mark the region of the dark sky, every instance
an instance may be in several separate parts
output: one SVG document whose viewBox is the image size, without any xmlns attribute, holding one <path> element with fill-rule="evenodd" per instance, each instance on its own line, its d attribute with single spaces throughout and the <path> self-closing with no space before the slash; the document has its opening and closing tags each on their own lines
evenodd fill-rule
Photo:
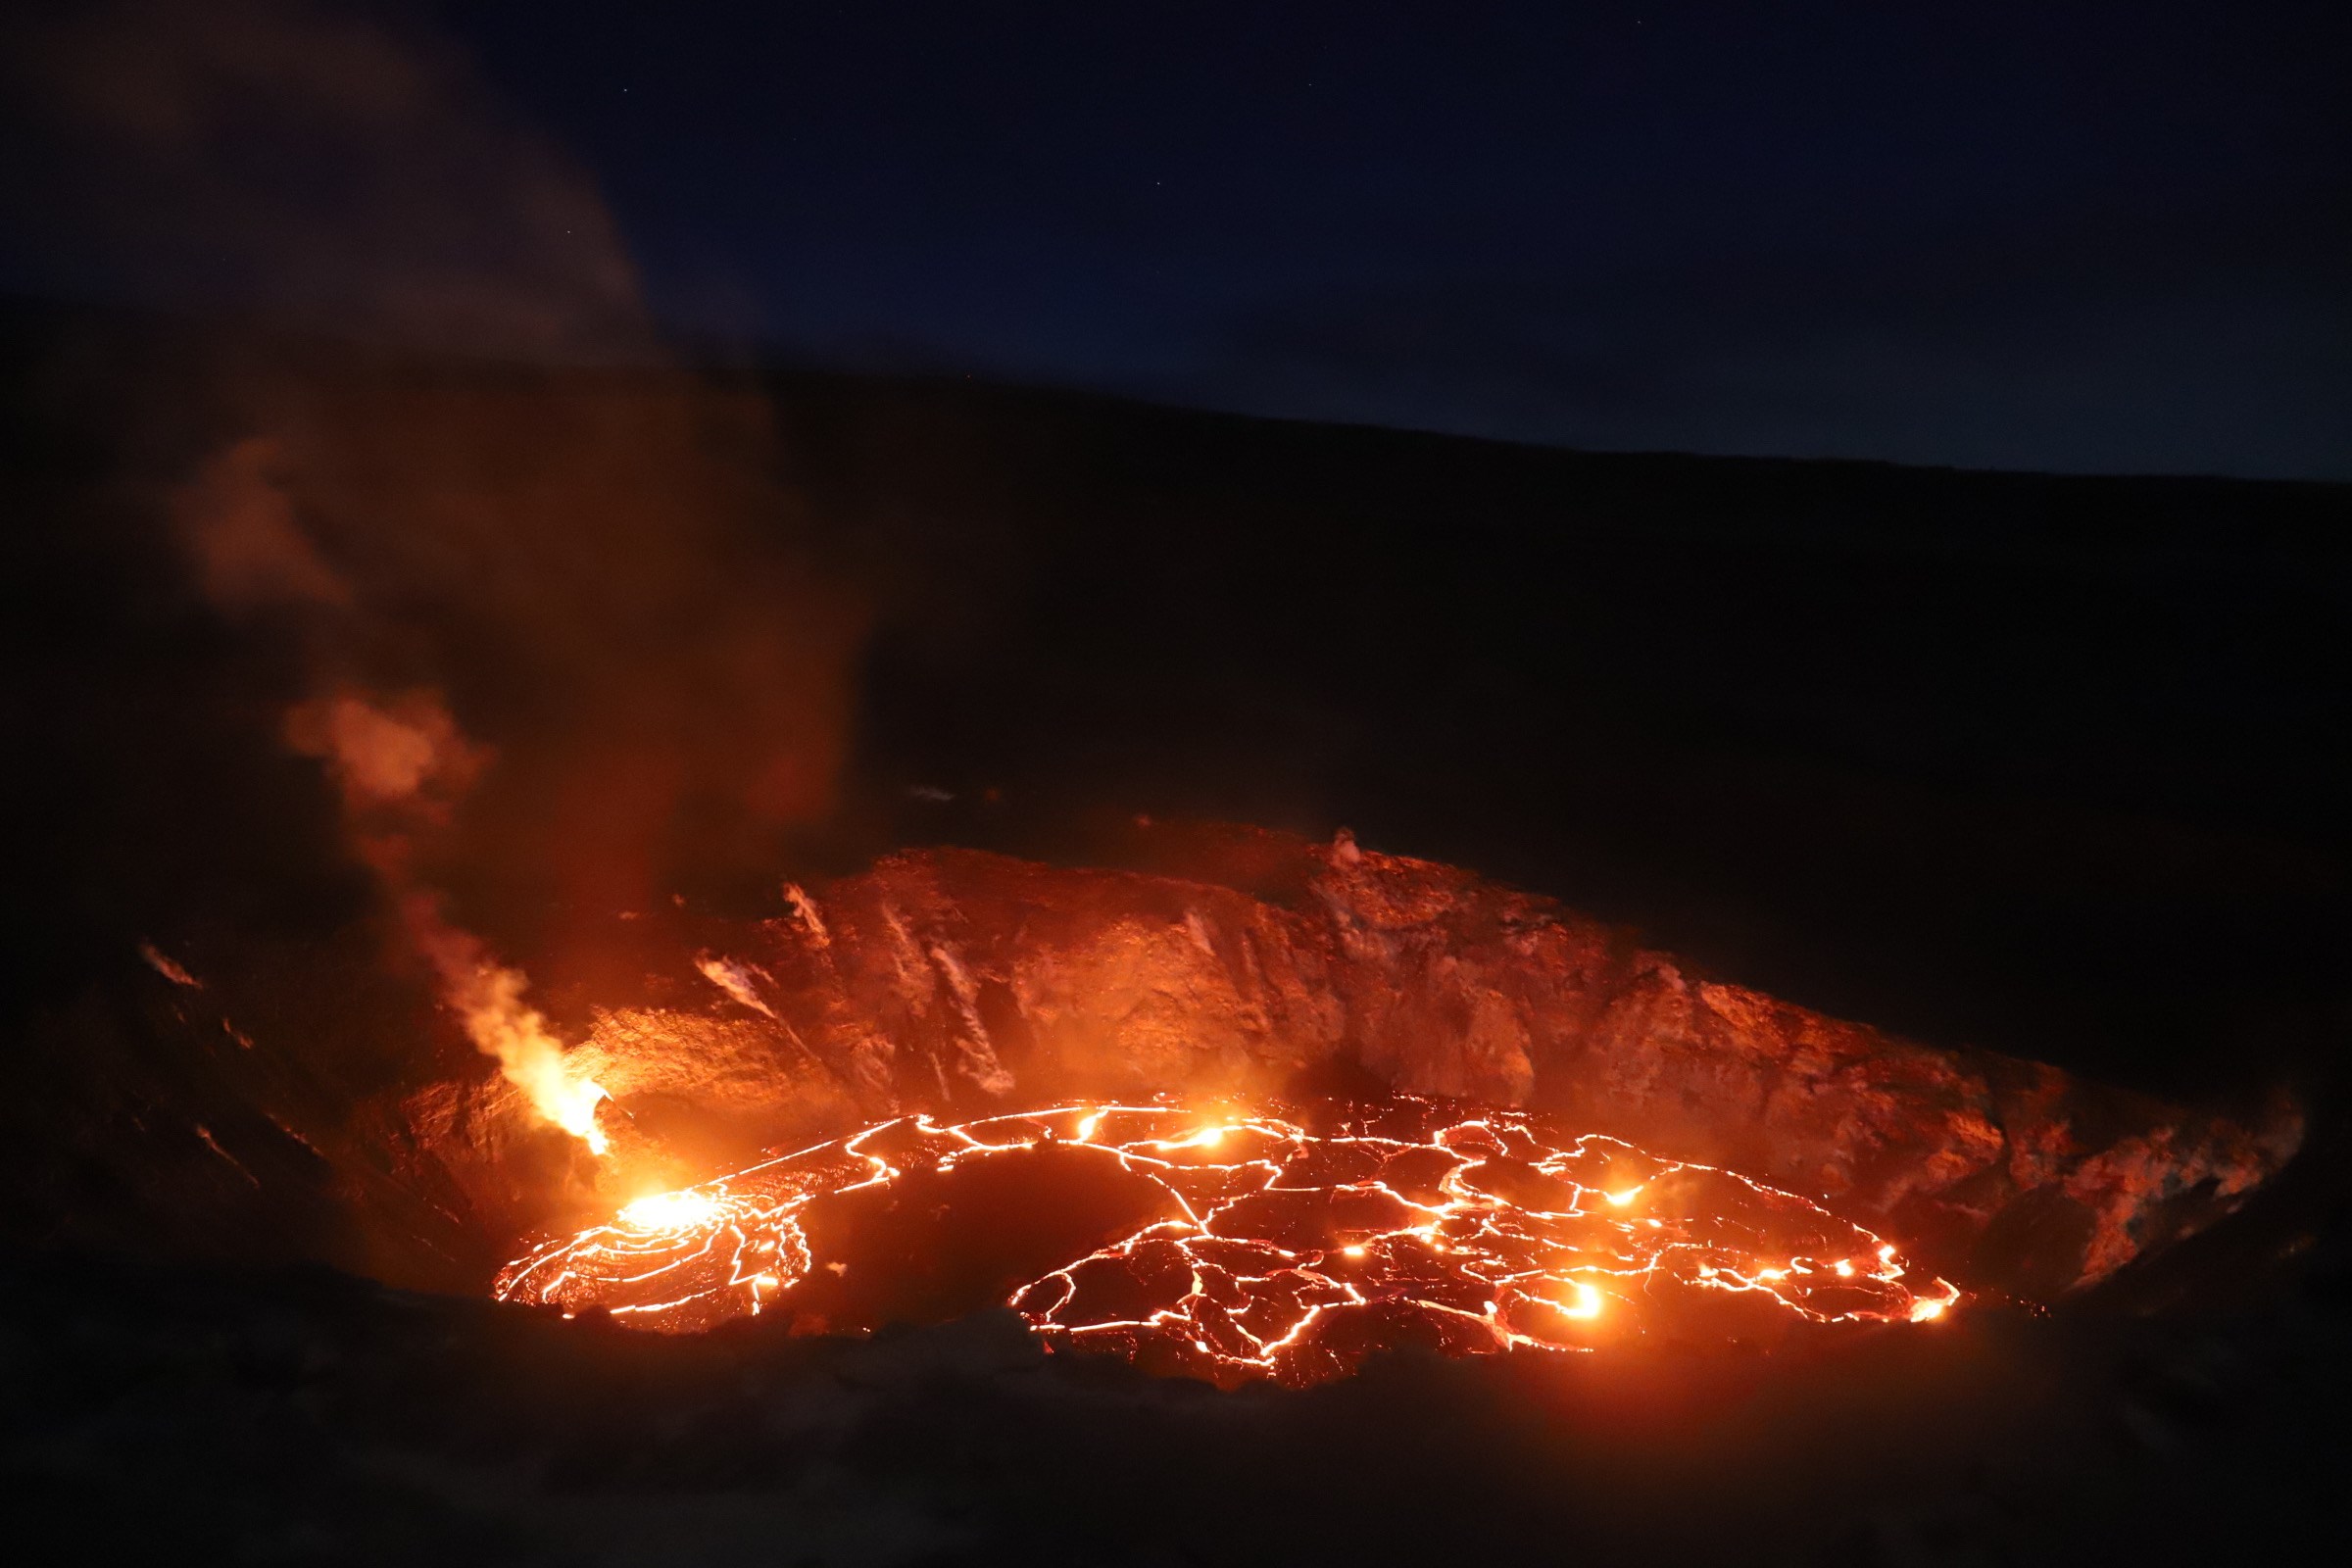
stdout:
<svg viewBox="0 0 2352 1568">
<path fill-rule="evenodd" d="M 510 103 L 550 130 L 598 180 L 666 319 L 856 366 L 964 370 L 1276 415 L 1363 420 L 1602 448 L 1856 456 L 1978 466 L 2352 477 L 2352 5 L 2224 0 L 2201 5 L 1854 3 L 1166 4 L 1127 0 L 1083 5 L 479 0 L 435 10 Z"/>
</svg>

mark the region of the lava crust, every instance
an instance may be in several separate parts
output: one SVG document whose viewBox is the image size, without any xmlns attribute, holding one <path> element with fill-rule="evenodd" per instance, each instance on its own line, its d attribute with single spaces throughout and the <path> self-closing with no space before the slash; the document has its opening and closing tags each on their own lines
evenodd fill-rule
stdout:
<svg viewBox="0 0 2352 1568">
<path fill-rule="evenodd" d="M 1070 1105 L 950 1126 L 905 1117 L 700 1187 L 639 1199 L 608 1224 L 538 1248 L 501 1275 L 502 1298 L 609 1313 L 635 1326 L 683 1332 L 778 1310 L 800 1331 L 870 1331 L 891 1322 L 941 1321 L 1006 1299 L 1052 1347 L 1120 1354 L 1155 1370 L 1233 1384 L 1264 1376 L 1298 1387 L 1350 1373 L 1370 1353 L 1413 1344 L 1455 1355 L 1528 1347 L 1575 1351 L 1647 1336 L 1757 1343 L 1791 1326 L 1933 1321 L 1959 1298 L 1947 1283 L 1912 1275 L 1894 1247 L 1802 1200 L 1711 1168 L 1658 1160 L 1609 1139 L 1564 1138 L 1538 1118 L 1390 1097 L 1299 1106 L 1287 1117 L 1127 1105 Z"/>
</svg>

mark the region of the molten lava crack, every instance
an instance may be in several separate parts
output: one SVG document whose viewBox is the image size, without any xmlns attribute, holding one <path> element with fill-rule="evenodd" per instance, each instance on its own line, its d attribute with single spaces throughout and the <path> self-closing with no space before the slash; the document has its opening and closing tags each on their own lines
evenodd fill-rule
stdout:
<svg viewBox="0 0 2352 1568">
<path fill-rule="evenodd" d="M 1297 1386 L 1344 1375 L 1376 1349 L 1414 1343 L 1458 1355 L 1520 1347 L 1581 1350 L 1632 1335 L 1751 1340 L 1803 1324 L 1929 1321 L 1959 1298 L 1951 1284 L 1910 1273 L 1893 1246 L 1804 1200 L 1709 1166 L 1663 1160 L 1610 1138 L 1555 1136 L 1535 1116 L 1401 1097 L 1378 1102 L 1322 1102 L 1272 1114 L 1219 1114 L 1164 1105 L 1076 1104 L 943 1126 L 924 1116 L 897 1119 L 692 1189 L 639 1199 L 608 1224 L 540 1247 L 501 1272 L 501 1299 L 605 1310 L 633 1325 L 676 1333 L 782 1309 L 802 1328 L 857 1331 L 926 1312 L 947 1315 L 1004 1299 L 1053 1347 L 1121 1354 L 1152 1369 L 1234 1383 L 1266 1377 Z"/>
</svg>

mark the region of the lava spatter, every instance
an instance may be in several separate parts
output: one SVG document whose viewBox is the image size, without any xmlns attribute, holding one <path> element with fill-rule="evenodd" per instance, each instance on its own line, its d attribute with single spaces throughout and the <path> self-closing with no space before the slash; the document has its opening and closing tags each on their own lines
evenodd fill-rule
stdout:
<svg viewBox="0 0 2352 1568">
<path fill-rule="evenodd" d="M 1931 1321 L 1957 1302 L 1955 1287 L 1908 1269 L 1894 1246 L 1800 1198 L 1713 1167 L 1662 1159 L 1610 1138 L 1557 1136 L 1537 1116 L 1399 1097 L 1227 1114 L 1163 1104 L 1072 1104 L 946 1126 L 923 1116 L 897 1119 L 689 1190 L 638 1199 L 609 1224 L 546 1244 L 508 1266 L 495 1286 L 501 1299 L 607 1310 L 632 1326 L 686 1333 L 743 1315 L 788 1311 L 798 1326 L 847 1333 L 1005 1301 L 1054 1348 L 1121 1354 L 1153 1369 L 1234 1384 L 1261 1377 L 1301 1385 L 1348 1374 L 1369 1353 L 1411 1343 L 1457 1354 L 1519 1348 L 1584 1351 L 1638 1336 L 1753 1341 L 1811 1324 Z"/>
</svg>

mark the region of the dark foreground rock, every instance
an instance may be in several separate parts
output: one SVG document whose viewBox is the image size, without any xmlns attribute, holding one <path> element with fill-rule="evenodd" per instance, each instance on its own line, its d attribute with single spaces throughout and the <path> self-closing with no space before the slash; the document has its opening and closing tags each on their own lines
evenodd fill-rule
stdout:
<svg viewBox="0 0 2352 1568">
<path fill-rule="evenodd" d="M 2334 1489 L 2352 1452 L 2339 1401 L 2348 1377 L 2342 1257 L 2295 1233 L 2232 1274 L 2256 1288 L 2146 1314 L 2144 1300 L 2089 1302 L 2048 1318 L 1987 1309 L 1810 1353 L 1754 1356 L 1639 1350 L 1608 1356 L 1394 1357 L 1321 1390 L 1223 1393 L 1100 1361 L 1047 1356 L 1006 1313 L 857 1341 L 774 1337 L 751 1322 L 702 1337 L 650 1336 L 474 1299 L 407 1295 L 338 1274 L 202 1271 L 15 1254 L 0 1269 L 0 1484 L 20 1560 L 557 1564 L 1269 1564 L 1488 1561 L 1936 1564 L 2266 1561 L 2347 1536 Z"/>
</svg>

